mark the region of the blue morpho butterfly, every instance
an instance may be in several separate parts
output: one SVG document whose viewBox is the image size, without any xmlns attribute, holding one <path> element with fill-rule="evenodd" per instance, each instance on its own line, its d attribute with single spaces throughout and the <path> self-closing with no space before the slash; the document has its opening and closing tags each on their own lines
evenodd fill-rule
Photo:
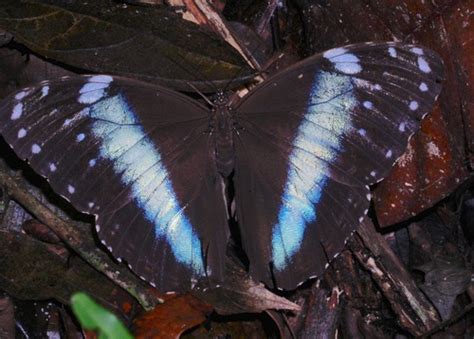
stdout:
<svg viewBox="0 0 474 339">
<path fill-rule="evenodd" d="M 369 186 L 383 179 L 406 147 L 409 137 L 418 129 L 422 117 L 430 111 L 439 92 L 443 69 L 441 59 L 430 50 L 417 46 L 390 42 L 357 44 L 330 50 L 302 61 L 265 81 L 238 102 L 232 105 L 219 101 L 211 108 L 172 90 L 126 78 L 103 75 L 67 77 L 23 89 L 7 97 L 0 105 L 1 133 L 21 159 L 28 159 L 35 170 L 48 179 L 53 189 L 65 197 L 79 210 L 96 216 L 96 228 L 100 238 L 116 258 L 124 258 L 136 273 L 163 291 L 185 291 L 204 278 L 212 282 L 221 282 L 229 230 L 223 178 L 229 177 L 234 184 L 236 212 L 243 248 L 249 260 L 249 273 L 255 280 L 284 289 L 292 289 L 309 278 L 320 275 L 333 257 L 340 251 L 367 211 L 370 198 Z"/>
</svg>

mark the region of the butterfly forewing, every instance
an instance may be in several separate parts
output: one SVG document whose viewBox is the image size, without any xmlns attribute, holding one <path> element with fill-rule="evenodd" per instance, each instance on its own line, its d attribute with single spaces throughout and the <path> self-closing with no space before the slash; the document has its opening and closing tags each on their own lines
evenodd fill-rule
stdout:
<svg viewBox="0 0 474 339">
<path fill-rule="evenodd" d="M 235 137 L 236 161 L 235 178 L 237 215 L 241 229 L 243 246 L 249 258 L 251 275 L 270 284 L 275 281 L 277 287 L 292 289 L 311 276 L 320 275 L 327 264 L 343 247 L 346 240 L 353 231 L 368 208 L 370 196 L 368 186 L 382 179 L 405 149 L 409 138 L 418 127 L 423 116 L 430 111 L 439 92 L 442 75 L 442 62 L 432 51 L 416 46 L 393 43 L 368 43 L 337 48 L 307 59 L 267 80 L 248 95 L 237 107 Z"/>
<path fill-rule="evenodd" d="M 163 290 L 185 290 L 204 277 L 222 279 L 222 260 L 227 240 L 226 210 L 222 196 L 222 183 L 213 163 L 213 144 L 208 133 L 209 111 L 193 101 L 175 92 L 131 80 L 99 75 L 95 76 L 83 76 L 46 82 L 39 86 L 23 89 L 4 100 L 0 109 L 2 124 L 0 131 L 6 140 L 22 159 L 29 159 L 32 167 L 49 180 L 53 189 L 62 195 L 81 211 L 97 215 L 96 225 L 99 236 L 107 247 L 116 257 L 125 259 L 136 272 Z"/>
</svg>

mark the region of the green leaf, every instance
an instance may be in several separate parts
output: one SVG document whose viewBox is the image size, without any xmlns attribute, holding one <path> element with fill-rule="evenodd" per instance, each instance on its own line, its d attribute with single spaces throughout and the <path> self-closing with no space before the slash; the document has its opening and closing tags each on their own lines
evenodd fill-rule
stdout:
<svg viewBox="0 0 474 339">
<path fill-rule="evenodd" d="M 116 316 L 98 304 L 90 297 L 86 293 L 78 292 L 71 297 L 71 306 L 74 313 L 83 327 L 88 330 L 92 330 L 98 333 L 100 339 L 113 339 L 115 338 L 128 339 L 134 338 Z"/>
</svg>

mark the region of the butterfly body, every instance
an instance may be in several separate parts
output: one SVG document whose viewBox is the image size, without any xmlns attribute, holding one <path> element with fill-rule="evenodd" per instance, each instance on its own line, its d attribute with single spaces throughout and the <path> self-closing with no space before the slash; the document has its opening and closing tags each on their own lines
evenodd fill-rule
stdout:
<svg viewBox="0 0 474 339">
<path fill-rule="evenodd" d="M 219 98 L 214 102 L 214 106 L 211 112 L 212 116 L 210 124 L 211 128 L 211 132 L 213 136 L 215 145 L 215 159 L 217 170 L 222 176 L 227 177 L 231 174 L 234 168 L 235 158 L 234 142 L 235 124 L 234 118 L 232 114 L 232 109 L 225 98 Z"/>
<path fill-rule="evenodd" d="M 236 212 L 243 248 L 249 260 L 249 274 L 255 279 L 277 288 L 292 289 L 309 278 L 320 275 L 333 257 L 338 254 L 367 211 L 370 198 L 369 186 L 383 179 L 406 147 L 409 138 L 419 127 L 421 120 L 430 110 L 441 89 L 442 62 L 436 53 L 418 46 L 389 42 L 357 44 L 334 49 L 309 58 L 266 80 L 242 99 L 230 105 L 220 96 L 211 109 L 181 94 L 162 87 L 109 75 L 81 76 L 49 81 L 11 94 L 0 103 L 0 132 L 21 159 L 27 159 L 37 172 L 48 178 L 53 189 L 68 199 L 79 210 L 96 216 L 96 226 L 99 237 L 114 256 L 125 259 L 135 272 L 164 291 L 190 289 L 201 279 L 214 284 L 223 280 L 226 246 L 229 238 L 227 204 L 223 194 L 222 177 L 230 177 L 233 182 Z"/>
</svg>

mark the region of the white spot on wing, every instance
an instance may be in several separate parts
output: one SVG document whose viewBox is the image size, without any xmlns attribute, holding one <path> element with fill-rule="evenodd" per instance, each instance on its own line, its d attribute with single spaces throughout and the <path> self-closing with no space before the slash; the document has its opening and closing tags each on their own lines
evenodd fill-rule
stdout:
<svg viewBox="0 0 474 339">
<path fill-rule="evenodd" d="M 20 103 L 18 103 L 14 106 L 11 117 L 11 120 L 15 120 L 19 119 L 22 115 L 23 111 L 23 105 L 20 101 Z"/>
<path fill-rule="evenodd" d="M 88 165 L 89 163 L 89 167 L 94 167 L 96 164 L 96 159 L 93 159 L 89 160 Z"/>
<path fill-rule="evenodd" d="M 27 132 L 27 130 L 23 128 L 20 128 L 18 131 L 17 136 L 18 138 L 22 138 L 26 136 Z"/>
<path fill-rule="evenodd" d="M 428 91 L 428 87 L 426 83 L 422 82 L 419 86 L 420 91 L 424 92 Z"/>
<path fill-rule="evenodd" d="M 418 109 L 419 105 L 417 101 L 411 101 L 409 105 L 410 110 L 412 110 L 413 111 Z"/>
<path fill-rule="evenodd" d="M 109 84 L 113 81 L 113 77 L 109 75 L 95 75 L 90 77 L 89 82 L 105 83 Z"/>
<path fill-rule="evenodd" d="M 418 66 L 421 71 L 425 73 L 427 73 L 431 72 L 431 69 L 426 61 L 423 57 L 419 56 L 417 62 L 418 62 Z"/>
<path fill-rule="evenodd" d="M 398 128 L 400 132 L 405 132 L 406 128 L 406 124 L 403 122 L 399 124 L 399 128 Z"/>
<path fill-rule="evenodd" d="M 336 48 L 328 50 L 329 51 L 324 52 L 323 56 L 328 59 L 330 59 L 336 56 L 343 54 L 347 52 L 347 49 L 340 47 L 341 48 Z"/>
<path fill-rule="evenodd" d="M 51 172 L 55 172 L 57 169 L 56 165 L 54 163 L 50 163 L 49 165 L 49 169 Z"/>
<path fill-rule="evenodd" d="M 359 63 L 359 59 L 353 54 L 347 53 L 349 54 L 344 54 L 331 58 L 331 62 L 333 62 L 335 68 L 340 71 L 346 74 L 356 74 L 360 72 L 361 72 L 362 68 L 360 64 Z"/>
<path fill-rule="evenodd" d="M 43 98 L 48 95 L 49 91 L 49 86 L 46 85 L 41 88 L 41 94 L 42 92 L 40 99 Z"/>
<path fill-rule="evenodd" d="M 369 101 L 364 101 L 363 104 L 364 107 L 368 109 L 372 109 L 373 107 L 373 103 Z"/>
<path fill-rule="evenodd" d="M 18 100 L 22 100 L 27 94 L 28 96 L 29 91 L 24 90 L 19 92 L 15 95 L 15 99 Z"/>
<path fill-rule="evenodd" d="M 387 158 L 391 158 L 393 154 L 392 150 L 389 149 L 386 153 L 385 156 Z"/>
<path fill-rule="evenodd" d="M 336 48 L 327 51 L 323 53 L 323 56 L 328 59 L 333 63 L 335 68 L 340 71 L 347 74 L 355 74 L 359 73 L 362 69 L 358 59 L 355 55 L 351 53 L 347 53 L 347 49 L 343 48 Z"/>
<path fill-rule="evenodd" d="M 81 133 L 76 136 L 76 141 L 79 142 L 83 141 L 85 138 L 85 134 L 83 133 Z"/>
<path fill-rule="evenodd" d="M 424 53 L 422 49 L 418 47 L 415 47 L 410 49 L 412 53 L 413 52 L 415 54 L 419 55 L 423 55 Z"/>
<path fill-rule="evenodd" d="M 398 57 L 397 56 L 397 52 L 395 48 L 393 47 L 389 47 L 388 50 L 389 55 L 394 58 Z"/>
<path fill-rule="evenodd" d="M 37 154 L 41 152 L 41 147 L 37 144 L 33 144 L 31 148 L 31 150 L 33 154 Z"/>
<path fill-rule="evenodd" d="M 360 134 L 362 136 L 366 136 L 366 130 L 361 128 L 361 129 L 358 130 L 358 134 Z"/>
<path fill-rule="evenodd" d="M 107 89 L 113 80 L 112 76 L 104 75 L 99 75 L 95 76 L 92 76 L 85 85 L 83 85 L 79 92 L 80 95 L 77 102 L 84 104 L 91 104 L 95 103 L 99 100 L 104 97 L 105 93 L 105 89 Z"/>
<path fill-rule="evenodd" d="M 71 185 L 69 185 L 68 184 L 67 189 L 70 194 L 74 194 L 75 192 L 75 187 Z"/>
</svg>

